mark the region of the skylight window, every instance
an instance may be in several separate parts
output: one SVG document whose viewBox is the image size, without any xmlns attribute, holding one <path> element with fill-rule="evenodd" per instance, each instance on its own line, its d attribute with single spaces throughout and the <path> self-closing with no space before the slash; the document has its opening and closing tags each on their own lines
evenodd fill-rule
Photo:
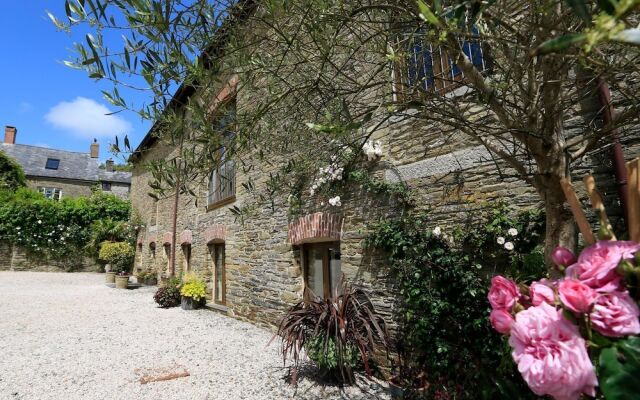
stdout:
<svg viewBox="0 0 640 400">
<path fill-rule="evenodd" d="M 46 164 L 45 168 L 48 169 L 57 170 L 59 167 L 60 160 L 58 159 L 48 158 Z"/>
</svg>

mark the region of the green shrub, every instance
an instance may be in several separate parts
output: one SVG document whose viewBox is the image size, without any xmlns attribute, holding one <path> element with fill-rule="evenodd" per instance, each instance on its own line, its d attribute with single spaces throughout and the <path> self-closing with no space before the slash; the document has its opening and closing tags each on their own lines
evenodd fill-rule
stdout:
<svg viewBox="0 0 640 400">
<path fill-rule="evenodd" d="M 4 152 L 0 151 L 0 190 L 6 190 L 13 191 L 19 188 L 26 186 L 26 178 L 22 167 L 11 158 L 7 156 Z"/>
<path fill-rule="evenodd" d="M 129 272 L 134 261 L 135 253 L 133 246 L 126 242 L 106 242 L 101 245 L 99 256 L 100 259 L 110 264 L 113 271 L 119 274 L 124 274 Z"/>
<path fill-rule="evenodd" d="M 546 271 L 543 260 L 539 257 L 538 242 L 544 229 L 535 211 L 516 215 L 502 204 L 495 204 L 475 214 L 476 218 L 461 228 L 435 230 L 428 214 L 410 215 L 400 219 L 382 221 L 365 241 L 365 246 L 384 250 L 389 259 L 390 272 L 398 286 L 401 302 L 399 312 L 400 333 L 398 348 L 403 363 L 416 371 L 426 373 L 432 388 L 446 392 L 453 398 L 475 399 L 480 398 L 526 398 L 530 395 L 520 376 L 514 368 L 503 340 L 491 327 L 487 318 L 490 308 L 487 298 L 490 277 L 497 268 L 507 275 L 534 275 L 540 278 Z M 517 229 L 517 235 L 509 235 L 509 240 L 514 243 L 514 250 L 508 250 L 497 242 L 497 238 L 507 235 L 510 228 Z"/>
<path fill-rule="evenodd" d="M 183 283 L 181 287 L 180 294 L 183 296 L 192 298 L 194 301 L 198 302 L 206 296 L 206 285 L 203 280 L 196 276 L 197 275 L 190 274 L 183 279 Z"/>
</svg>

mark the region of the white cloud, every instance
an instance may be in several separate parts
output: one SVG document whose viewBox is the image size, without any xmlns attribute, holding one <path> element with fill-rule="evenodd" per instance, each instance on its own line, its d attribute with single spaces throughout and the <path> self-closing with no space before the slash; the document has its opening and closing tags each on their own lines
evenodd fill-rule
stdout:
<svg viewBox="0 0 640 400">
<path fill-rule="evenodd" d="M 78 97 L 70 102 L 63 101 L 52 107 L 45 116 L 45 120 L 56 128 L 68 131 L 76 136 L 84 138 L 107 137 L 131 133 L 131 126 L 129 122 L 116 115 L 108 115 L 111 111 L 105 106 L 91 99 L 82 97 Z"/>
</svg>

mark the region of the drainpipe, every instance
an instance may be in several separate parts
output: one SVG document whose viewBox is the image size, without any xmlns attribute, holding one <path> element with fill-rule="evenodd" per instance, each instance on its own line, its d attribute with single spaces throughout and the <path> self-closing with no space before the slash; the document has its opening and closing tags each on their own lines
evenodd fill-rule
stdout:
<svg viewBox="0 0 640 400">
<path fill-rule="evenodd" d="M 624 219 L 628 231 L 628 211 L 627 206 L 628 202 L 627 179 L 627 175 L 623 151 L 619 139 L 618 129 L 614 127 L 610 133 L 613 144 L 613 156 L 614 172 Z M 600 100 L 603 108 L 603 122 L 605 126 L 613 122 L 616 116 L 612 102 L 610 90 L 608 85 L 601 75 L 598 79 L 598 88 Z"/>
</svg>

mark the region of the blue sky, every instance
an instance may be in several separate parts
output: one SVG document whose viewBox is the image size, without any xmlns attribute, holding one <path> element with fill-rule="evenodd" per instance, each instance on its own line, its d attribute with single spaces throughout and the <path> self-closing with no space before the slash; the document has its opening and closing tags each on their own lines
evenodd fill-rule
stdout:
<svg viewBox="0 0 640 400">
<path fill-rule="evenodd" d="M 125 111 L 109 117 L 103 115 L 116 109 L 102 98 L 101 90 L 111 89 L 110 83 L 93 81 L 83 72 L 64 66 L 61 61 L 69 58 L 74 41 L 83 41 L 83 32 L 74 32 L 72 36 L 63 32 L 58 32 L 47 16 L 46 9 L 60 18 L 64 17 L 64 0 L 3 1 L 3 8 L 0 14 L 0 83 L 0 124 L 2 131 L 0 140 L 4 139 L 4 125 L 16 126 L 18 130 L 17 143 L 88 152 L 90 144 L 96 136 L 101 146 L 101 160 L 108 158 L 108 145 L 113 142 L 116 135 L 128 134 L 132 145 L 137 145 L 148 130 L 150 123 L 142 120 L 134 113 Z M 150 102 L 150 93 L 120 92 L 137 104 Z M 111 47 L 120 47 L 119 41 L 111 43 Z"/>
</svg>

